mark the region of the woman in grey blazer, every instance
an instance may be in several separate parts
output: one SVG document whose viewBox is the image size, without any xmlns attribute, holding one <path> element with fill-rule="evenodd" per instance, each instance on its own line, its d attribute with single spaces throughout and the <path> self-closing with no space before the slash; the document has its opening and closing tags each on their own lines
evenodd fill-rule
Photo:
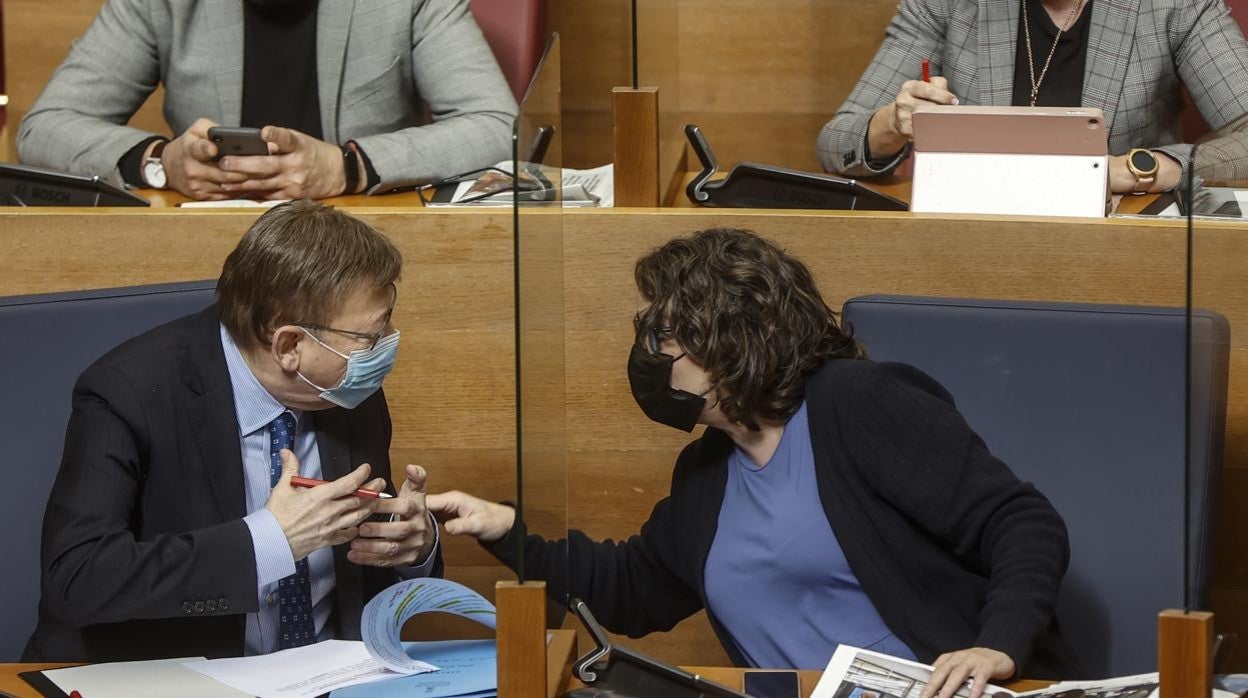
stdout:
<svg viewBox="0 0 1248 698">
<path fill-rule="evenodd" d="M 1204 119 L 1216 130 L 1200 150 L 1199 174 L 1214 179 L 1248 179 L 1248 45 L 1222 0 L 902 0 L 877 54 L 847 100 L 818 136 L 818 153 L 825 170 L 860 178 L 891 172 L 910 154 L 912 108 L 920 102 L 944 104 L 1084 106 L 1103 109 L 1109 129 L 1111 188 L 1117 192 L 1167 190 L 1177 185 L 1190 159 L 1190 145 L 1181 144 L 1178 114 L 1181 107 L 1181 87 L 1187 88 Z M 1150 157 L 1158 163 L 1155 177 L 1141 177 L 1128 166 L 1128 154 L 1137 150 L 1146 165 Z M 921 82 L 922 60 L 930 59 L 931 83 Z"/>
</svg>

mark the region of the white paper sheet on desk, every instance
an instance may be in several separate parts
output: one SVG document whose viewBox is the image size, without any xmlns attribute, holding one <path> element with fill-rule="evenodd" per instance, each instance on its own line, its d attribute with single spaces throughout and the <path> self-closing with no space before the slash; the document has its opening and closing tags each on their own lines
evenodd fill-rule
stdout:
<svg viewBox="0 0 1248 698">
<path fill-rule="evenodd" d="M 183 664 L 189 661 L 203 660 L 199 657 L 163 660 L 107 663 L 45 671 L 43 675 L 68 694 L 75 690 L 91 698 L 167 698 L 172 695 L 181 698 L 250 698 L 249 694 L 238 692 L 211 679 L 189 670 Z"/>
<path fill-rule="evenodd" d="M 423 698 L 469 698 L 485 695 L 494 695 L 497 689 L 497 665 L 495 640 L 461 640 L 452 641 L 403 643 L 408 655 L 438 666 L 439 671 L 395 678 L 384 682 L 335 690 L 330 698 L 403 698 L 409 696 L 419 696 Z"/>
<path fill-rule="evenodd" d="M 361 635 L 370 652 L 384 666 L 396 672 L 408 674 L 417 672 L 430 665 L 408 655 L 400 641 L 400 631 L 407 620 L 418 614 L 428 612 L 441 612 L 454 614 L 475 621 L 492 629 L 496 628 L 496 611 L 493 605 L 474 591 L 454 582 L 435 578 L 420 578 L 397 583 L 378 594 L 366 604 L 361 619 Z"/>
<path fill-rule="evenodd" d="M 250 695 L 262 698 L 313 698 L 338 688 L 402 676 L 381 665 L 359 641 L 329 640 L 311 645 L 257 656 L 189 662 L 186 667 L 207 677 Z M 181 696 L 181 692 L 166 694 Z"/>
</svg>

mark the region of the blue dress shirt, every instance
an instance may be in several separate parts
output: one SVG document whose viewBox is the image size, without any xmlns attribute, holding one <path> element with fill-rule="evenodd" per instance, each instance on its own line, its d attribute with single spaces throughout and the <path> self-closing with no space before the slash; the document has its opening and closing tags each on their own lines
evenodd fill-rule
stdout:
<svg viewBox="0 0 1248 698">
<path fill-rule="evenodd" d="M 297 421 L 293 452 L 300 463 L 300 475 L 319 479 L 322 473 L 313 417 L 298 410 L 285 407 L 264 389 L 251 371 L 228 331 L 222 325 L 220 334 L 233 392 L 243 464 L 247 515 L 244 520 L 252 536 L 257 576 L 259 612 L 247 614 L 245 641 L 246 655 L 264 654 L 278 650 L 278 581 L 295 572 L 295 562 L 288 542 L 277 520 L 265 506 L 271 490 L 268 424 L 285 411 L 290 411 Z M 328 622 L 334 607 L 333 596 L 335 585 L 332 548 L 326 547 L 312 552 L 308 557 L 314 617 L 318 640 L 330 639 L 331 631 Z M 437 557 L 431 553 L 421 565 L 395 569 L 404 578 L 427 576 Z M 438 543 L 435 524 L 435 550 Z"/>
<path fill-rule="evenodd" d="M 752 666 L 770 668 L 822 669 L 841 643 L 913 660 L 915 655 L 885 624 L 849 566 L 819 498 L 806 407 L 804 402 L 786 425 L 781 441 L 769 462 L 760 468 L 739 447 L 728 457 L 728 480 L 714 541 L 705 564 L 705 586 L 708 608 L 727 630 L 741 654 Z"/>
</svg>

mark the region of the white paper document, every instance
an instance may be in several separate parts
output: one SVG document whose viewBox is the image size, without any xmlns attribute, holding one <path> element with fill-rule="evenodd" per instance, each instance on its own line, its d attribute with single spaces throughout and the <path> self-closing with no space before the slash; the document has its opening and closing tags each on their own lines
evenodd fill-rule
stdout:
<svg viewBox="0 0 1248 698">
<path fill-rule="evenodd" d="M 401 676 L 386 668 L 371 655 L 362 642 L 329 640 L 316 644 L 258 656 L 189 662 L 186 667 L 220 683 L 259 698 L 312 698 L 336 689 Z"/>
<path fill-rule="evenodd" d="M 930 680 L 933 671 L 931 666 L 841 644 L 837 649 L 812 693 L 810 698 L 920 698 Z M 1018 693 L 993 685 L 986 686 L 983 694 L 985 698 L 1051 698 L 1070 690 L 1079 689 L 1082 698 L 1158 698 L 1159 675 L 1155 672 L 1094 681 L 1061 682 L 1038 691 Z M 972 687 L 969 681 L 953 694 L 960 698 L 968 698 Z M 1235 694 L 1215 689 L 1211 698 L 1235 698 Z"/>
<path fill-rule="evenodd" d="M 249 698 L 250 694 L 237 691 L 218 682 L 194 672 L 184 666 L 185 662 L 204 659 L 202 657 L 147 661 L 108 663 L 44 671 L 43 675 L 68 695 L 75 690 L 91 698 L 168 698 L 173 695 L 182 698 Z"/>
</svg>

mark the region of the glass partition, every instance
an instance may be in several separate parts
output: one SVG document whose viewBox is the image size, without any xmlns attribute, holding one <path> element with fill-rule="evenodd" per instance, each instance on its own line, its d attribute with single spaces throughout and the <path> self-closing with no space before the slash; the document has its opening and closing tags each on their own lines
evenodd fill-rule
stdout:
<svg viewBox="0 0 1248 698">
<path fill-rule="evenodd" d="M 1181 183 L 1177 198 L 1192 205 L 1183 207 L 1187 218 L 1174 221 L 1187 242 L 1189 326 L 1187 399 L 1187 526 L 1185 541 L 1188 546 L 1184 610 L 1213 611 L 1217 631 L 1243 634 L 1247 629 L 1236 599 L 1248 585 L 1248 569 L 1240 563 L 1241 524 L 1237 514 L 1248 495 L 1241 473 L 1248 467 L 1248 453 L 1245 449 L 1245 401 L 1241 392 L 1245 370 L 1243 329 L 1248 310 L 1242 293 L 1244 268 L 1248 268 L 1248 222 L 1242 218 L 1248 209 L 1247 182 L 1225 180 L 1226 168 L 1222 150 L 1203 143 L 1193 149 L 1195 179 Z M 1215 673 L 1241 673 L 1248 669 L 1248 656 L 1235 651 L 1232 641 L 1215 660 Z"/>
<path fill-rule="evenodd" d="M 680 61 L 679 4 L 670 0 L 597 0 L 593 2 L 555 2 L 550 13 L 552 27 L 561 34 L 565 53 L 573 58 L 562 72 L 565 157 L 564 166 L 578 169 L 594 168 L 613 161 L 613 128 L 612 89 L 619 87 L 659 87 L 662 188 L 667 188 L 667 174 L 680 170 L 684 151 L 680 94 Z"/>
<path fill-rule="evenodd" d="M 530 532 L 553 542 L 565 539 L 567 532 L 567 509 L 563 272 L 563 220 L 560 182 L 563 153 L 563 132 L 561 114 L 561 40 L 557 33 L 551 38 L 538 70 L 523 101 L 513 129 L 513 170 L 539 183 L 539 188 L 531 191 L 517 187 L 513 207 L 516 388 L 516 474 L 520 485 L 515 510 Z M 546 581 L 553 592 L 563 588 L 564 563 L 560 560 L 532 570 L 524 564 L 523 540 L 516 539 L 517 578 L 521 581 Z M 566 602 L 561 598 L 550 598 L 552 625 L 556 625 Z"/>
<path fill-rule="evenodd" d="M 549 13 L 551 29 L 560 34 L 563 52 L 570 59 L 561 71 L 565 154 L 564 166 L 579 169 L 594 168 L 613 161 L 612 118 L 612 88 L 632 85 L 632 47 L 631 0 L 553 0 Z"/>
</svg>

